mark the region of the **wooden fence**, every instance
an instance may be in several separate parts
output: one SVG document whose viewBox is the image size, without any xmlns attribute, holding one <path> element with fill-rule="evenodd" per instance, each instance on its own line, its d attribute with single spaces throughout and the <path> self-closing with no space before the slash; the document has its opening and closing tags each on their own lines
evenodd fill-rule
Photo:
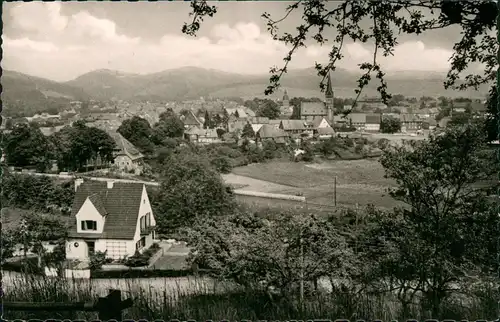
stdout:
<svg viewBox="0 0 500 322">
<path fill-rule="evenodd" d="M 117 290 L 111 289 L 106 297 L 100 297 L 97 301 L 91 302 L 61 303 L 46 303 L 24 302 L 13 302 L 3 301 L 3 312 L 14 311 L 45 311 L 49 312 L 66 311 L 83 311 L 98 312 L 98 319 L 102 321 L 114 320 L 118 321 L 122 321 L 122 311 L 132 306 L 133 302 L 132 299 L 121 300 L 121 291 Z"/>
</svg>

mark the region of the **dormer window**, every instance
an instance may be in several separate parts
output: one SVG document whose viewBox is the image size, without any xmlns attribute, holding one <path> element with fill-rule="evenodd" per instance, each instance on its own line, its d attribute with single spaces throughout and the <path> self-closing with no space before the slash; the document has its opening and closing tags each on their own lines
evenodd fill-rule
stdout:
<svg viewBox="0 0 500 322">
<path fill-rule="evenodd" d="M 96 231 L 97 229 L 97 223 L 96 221 L 88 220 L 84 220 L 86 221 L 81 221 L 81 230 L 84 231 Z"/>
</svg>

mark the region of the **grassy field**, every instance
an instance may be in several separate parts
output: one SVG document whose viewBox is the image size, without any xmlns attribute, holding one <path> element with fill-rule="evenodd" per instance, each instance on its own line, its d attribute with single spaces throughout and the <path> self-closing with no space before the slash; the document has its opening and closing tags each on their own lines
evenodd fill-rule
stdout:
<svg viewBox="0 0 500 322">
<path fill-rule="evenodd" d="M 430 314 L 420 308 L 418 303 L 411 306 L 409 312 L 402 314 L 401 306 L 392 293 L 376 295 L 350 292 L 336 292 L 330 293 L 323 291 L 313 294 L 306 294 L 303 310 L 299 310 L 298 300 L 284 301 L 279 297 L 271 298 L 259 290 L 243 289 L 228 281 L 216 281 L 208 278 L 144 279 L 75 280 L 34 276 L 23 274 L 3 274 L 3 301 L 58 302 L 94 301 L 100 296 L 105 296 L 110 288 L 121 289 L 125 298 L 131 298 L 134 305 L 123 313 L 123 319 L 168 320 L 176 319 L 181 321 L 194 320 L 226 320 L 230 321 L 249 320 L 300 320 L 325 319 L 404 320 L 410 318 L 418 320 L 425 320 L 431 318 Z M 491 287 L 482 289 L 465 302 L 450 301 L 443 305 L 443 313 L 439 316 L 432 316 L 437 319 L 474 320 L 482 319 L 491 320 L 497 315 L 497 302 L 495 298 L 495 289 Z M 33 311 L 18 312 L 5 310 L 3 317 L 9 320 L 20 319 L 69 319 L 96 320 L 97 314 L 93 312 L 53 312 Z"/>
<path fill-rule="evenodd" d="M 326 161 L 318 163 L 302 163 L 283 161 L 273 161 L 268 163 L 256 164 L 235 168 L 232 173 L 238 176 L 239 183 L 244 183 L 245 178 L 249 178 L 245 189 L 266 192 L 293 194 L 300 193 L 306 197 L 308 203 L 318 205 L 332 206 L 334 202 L 334 178 L 337 177 L 337 205 L 353 207 L 357 204 L 361 207 L 371 204 L 383 208 L 391 208 L 399 204 L 387 194 L 387 189 L 394 184 L 390 179 L 384 178 L 384 170 L 378 161 L 374 159 L 364 159 L 362 160 L 340 161 Z M 261 182 L 268 182 L 267 186 Z"/>
</svg>

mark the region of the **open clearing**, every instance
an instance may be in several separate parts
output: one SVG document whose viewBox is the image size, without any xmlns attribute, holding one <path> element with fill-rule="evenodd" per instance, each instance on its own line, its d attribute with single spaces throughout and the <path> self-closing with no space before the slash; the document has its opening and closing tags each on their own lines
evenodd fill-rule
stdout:
<svg viewBox="0 0 500 322">
<path fill-rule="evenodd" d="M 233 173 L 225 178 L 230 178 L 240 184 L 246 184 L 245 190 L 289 194 L 302 193 L 306 198 L 308 203 L 312 204 L 330 206 L 334 205 L 334 178 L 337 177 L 337 205 L 347 206 L 351 207 L 357 204 L 361 207 L 371 204 L 383 208 L 391 208 L 399 204 L 388 195 L 387 189 L 393 185 L 393 181 L 384 177 L 384 169 L 377 160 L 371 159 L 339 161 L 326 161 L 319 163 L 302 163 L 282 161 L 273 161 L 268 163 L 254 164 L 233 169 Z"/>
</svg>

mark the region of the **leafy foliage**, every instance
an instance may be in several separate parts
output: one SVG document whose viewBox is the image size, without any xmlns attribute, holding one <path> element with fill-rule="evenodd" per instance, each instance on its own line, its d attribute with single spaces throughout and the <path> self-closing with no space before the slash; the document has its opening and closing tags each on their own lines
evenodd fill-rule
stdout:
<svg viewBox="0 0 500 322">
<path fill-rule="evenodd" d="M 245 125 L 242 130 L 241 137 L 246 139 L 253 138 L 255 137 L 255 133 L 250 123 L 245 124 Z"/>
<path fill-rule="evenodd" d="M 484 135 L 478 126 L 466 125 L 461 127 L 452 127 L 441 135 L 431 137 L 429 142 L 417 144 L 413 143 L 387 151 L 381 160 L 388 176 L 396 181 L 398 187 L 390 190 L 393 197 L 406 203 L 409 207 L 398 210 L 392 215 L 378 215 L 378 235 L 386 236 L 390 247 L 397 251 L 387 254 L 382 263 L 384 267 L 383 273 L 400 280 L 415 282 L 411 289 L 423 292 L 429 308 L 437 315 L 442 302 L 450 293 L 451 283 L 455 283 L 475 272 L 491 272 L 495 267 L 495 260 L 491 259 L 491 253 L 495 252 L 496 240 L 492 237 L 498 234 L 493 204 L 488 197 L 495 190 L 491 184 L 485 186 L 484 182 L 491 181 L 498 168 L 493 152 L 486 149 Z"/>
<path fill-rule="evenodd" d="M 113 152 L 116 145 L 113 139 L 103 130 L 96 128 L 86 126 L 83 121 L 77 121 L 71 126 L 67 126 L 52 135 L 50 139 L 55 148 L 59 168 L 75 171 L 81 169 L 90 162 L 96 162 L 99 157 L 102 162 L 111 162 L 113 159 Z"/>
<path fill-rule="evenodd" d="M 241 213 L 221 219 L 212 219 L 204 221 L 198 228 L 189 230 L 189 239 L 194 248 L 190 258 L 190 262 L 212 269 L 214 275 L 220 278 L 228 279 L 246 287 L 256 289 L 260 288 L 267 290 L 274 288 L 284 296 L 294 294 L 298 297 L 299 284 L 301 280 L 306 284 L 313 284 L 320 277 L 326 275 L 336 278 L 349 276 L 349 267 L 353 262 L 354 258 L 353 253 L 349 251 L 346 241 L 328 221 L 309 216 L 299 216 L 287 213 L 277 214 L 270 220 L 246 213 Z"/>
<path fill-rule="evenodd" d="M 378 89 L 384 102 L 388 103 L 391 98 L 384 77 L 384 73 L 377 59 L 380 54 L 390 56 L 398 42 L 398 35 L 405 34 L 419 35 L 428 30 L 441 29 L 457 25 L 461 30 L 461 38 L 454 46 L 454 52 L 451 58 L 451 67 L 444 87 L 462 89 L 492 82 L 495 78 L 497 43 L 495 38 L 491 33 L 494 29 L 498 9 L 494 1 L 455 2 L 445 0 L 435 1 L 431 0 L 417 1 L 352 1 L 336 2 L 334 6 L 327 2 L 311 0 L 299 0 L 289 4 L 282 18 L 272 18 L 269 13 L 263 13 L 262 17 L 266 20 L 268 30 L 273 39 L 281 42 L 290 48 L 284 59 L 284 67 L 271 67 L 270 83 L 264 94 L 271 94 L 279 87 L 281 78 L 288 70 L 288 65 L 298 50 L 311 39 L 320 45 L 331 44 L 331 50 L 329 54 L 329 61 L 325 64 L 316 63 L 316 69 L 322 80 L 319 87 L 324 91 L 326 76 L 330 70 L 335 70 L 336 65 L 343 57 L 344 43 L 349 40 L 373 44 L 373 60 L 359 65 L 364 74 L 358 79 L 357 100 L 362 90 L 371 80 L 373 74 L 380 82 Z M 204 18 L 213 16 L 217 11 L 216 6 L 209 6 L 205 0 L 192 3 L 191 22 L 183 25 L 182 32 L 194 36 L 199 29 Z M 297 26 L 295 34 L 287 32 L 280 33 L 279 25 L 298 10 L 303 21 Z M 481 63 L 484 67 L 483 75 L 466 75 L 462 82 L 458 82 L 461 76 L 473 62 Z M 362 28 L 361 21 L 371 21 L 371 28 Z M 331 34 L 337 35 L 330 40 L 325 36 Z"/>
<path fill-rule="evenodd" d="M 102 266 L 106 264 L 111 262 L 112 261 L 105 256 L 107 256 L 107 252 L 96 251 L 95 253 L 91 254 L 90 258 L 89 259 L 89 268 L 92 270 L 98 270 L 102 268 Z"/>
<path fill-rule="evenodd" d="M 16 207 L 24 209 L 28 209 L 46 212 L 66 213 L 70 210 L 74 194 L 73 184 L 70 182 L 59 185 L 51 178 L 44 176 L 33 176 L 17 174 L 4 171 L 2 181 L 2 203 L 3 207 Z"/>
<path fill-rule="evenodd" d="M 124 120 L 120 126 L 117 131 L 118 132 L 135 146 L 143 152 L 148 153 L 152 153 L 154 149 L 154 145 L 151 140 L 151 138 L 153 131 L 148 121 L 138 116 L 134 116 L 130 119 Z"/>
<path fill-rule="evenodd" d="M 53 156 L 52 154 L 49 142 L 37 126 L 25 124 L 22 123 L 15 126 L 11 133 L 4 138 L 5 142 L 2 143 L 6 156 L 6 160 L 9 165 L 21 167 L 30 166 L 37 166 L 38 169 L 43 171 L 48 167 L 49 163 Z"/>
<path fill-rule="evenodd" d="M 158 123 L 156 123 L 153 129 L 153 134 L 152 138 L 153 142 L 157 145 L 162 145 L 163 140 L 167 138 L 178 138 L 183 136 L 184 132 L 184 125 L 182 121 L 172 110 L 168 110 L 160 115 L 160 119 Z"/>
<path fill-rule="evenodd" d="M 256 112 L 256 116 L 261 117 L 266 117 L 270 119 L 276 119 L 280 116 L 281 110 L 280 112 L 280 108 L 277 103 L 272 100 L 268 99 L 253 99 L 256 100 L 258 105 L 258 108 Z"/>
<path fill-rule="evenodd" d="M 397 119 L 390 117 L 385 117 L 381 120 L 380 127 L 380 131 L 383 133 L 396 133 L 401 131 L 401 121 Z"/>
<path fill-rule="evenodd" d="M 158 233 L 166 233 L 174 231 L 179 228 L 195 224 L 196 220 L 200 218 L 206 218 L 217 217 L 229 214 L 234 210 L 234 201 L 226 189 L 218 172 L 213 169 L 207 161 L 192 153 L 186 151 L 171 156 L 168 163 L 163 165 L 161 179 L 161 188 L 158 199 L 157 205 L 156 218 L 159 229 Z"/>
</svg>

